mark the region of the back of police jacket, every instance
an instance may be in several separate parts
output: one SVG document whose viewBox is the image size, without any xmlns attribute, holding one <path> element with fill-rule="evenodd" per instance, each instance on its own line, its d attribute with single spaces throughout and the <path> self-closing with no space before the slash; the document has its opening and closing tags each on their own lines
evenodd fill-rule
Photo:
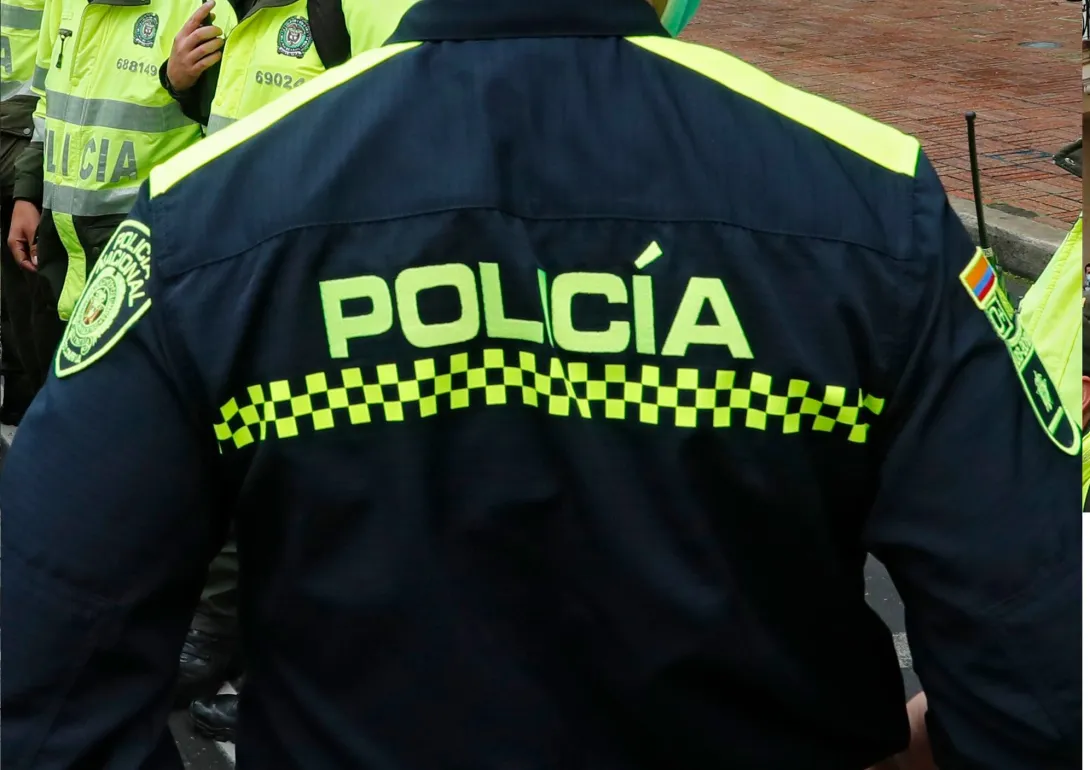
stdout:
<svg viewBox="0 0 1090 770">
<path fill-rule="evenodd" d="M 241 695 L 240 767 L 393 770 L 464 768 L 859 770 L 907 744 L 902 681 L 889 631 L 865 604 L 862 568 L 868 550 L 884 560 L 904 598 L 916 666 L 929 696 L 932 739 L 943 769 L 1038 770 L 1073 767 L 1079 753 L 1078 434 L 986 262 L 972 245 L 915 139 L 778 83 L 727 55 L 669 39 L 644 0 L 425 0 L 408 12 L 392 42 L 281 98 L 277 106 L 234 124 L 159 168 L 92 276 L 44 392 L 27 415 L 0 485 L 4 522 L 4 768 L 65 767 L 91 755 L 104 767 L 174 767 L 164 722 L 179 646 L 208 561 L 232 518 L 237 523 L 248 682 Z"/>
</svg>

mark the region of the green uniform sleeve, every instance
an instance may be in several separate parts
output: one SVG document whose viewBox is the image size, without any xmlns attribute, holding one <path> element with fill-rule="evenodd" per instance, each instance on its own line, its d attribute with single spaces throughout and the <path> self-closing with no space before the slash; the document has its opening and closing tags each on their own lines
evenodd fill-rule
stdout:
<svg viewBox="0 0 1090 770">
<path fill-rule="evenodd" d="M 43 143 L 39 141 L 33 141 L 24 150 L 15 163 L 16 172 L 13 196 L 15 200 L 27 200 L 41 207 L 44 185 L 43 176 L 44 158 Z"/>
<path fill-rule="evenodd" d="M 56 0 L 46 0 L 43 7 L 42 26 L 39 36 L 35 67 L 31 84 L 33 92 L 38 98 L 32 120 L 34 129 L 32 142 L 15 162 L 16 171 L 13 197 L 17 200 L 28 200 L 41 207 L 43 193 L 45 121 L 47 112 L 47 100 L 45 82 L 52 59 L 53 43 L 57 37 L 60 26 L 61 4 Z"/>
</svg>

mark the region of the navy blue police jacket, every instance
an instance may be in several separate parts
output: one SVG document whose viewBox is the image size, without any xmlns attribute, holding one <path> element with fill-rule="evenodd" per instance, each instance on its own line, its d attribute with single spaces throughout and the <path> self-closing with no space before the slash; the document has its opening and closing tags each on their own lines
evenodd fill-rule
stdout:
<svg viewBox="0 0 1090 770">
<path fill-rule="evenodd" d="M 3 474 L 3 763 L 5 768 L 179 768 L 166 723 L 181 644 L 209 562 L 234 522 L 241 560 L 241 620 L 247 665 L 237 755 L 243 769 L 859 770 L 907 745 L 903 687 L 891 633 L 864 602 L 863 566 L 868 551 L 886 563 L 904 599 L 915 664 L 929 697 L 932 740 L 943 769 L 1038 770 L 1075 767 L 1079 753 L 1079 467 L 1077 434 L 985 258 L 974 248 L 915 139 L 777 82 L 726 54 L 670 39 L 645 0 L 425 0 L 412 8 L 387 47 L 362 55 L 159 167 L 89 278 L 45 389 L 26 416 Z"/>
</svg>

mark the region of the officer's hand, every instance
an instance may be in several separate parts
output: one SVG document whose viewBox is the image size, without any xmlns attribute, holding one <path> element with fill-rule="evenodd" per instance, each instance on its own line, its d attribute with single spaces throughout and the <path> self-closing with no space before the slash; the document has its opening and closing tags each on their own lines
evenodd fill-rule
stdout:
<svg viewBox="0 0 1090 770">
<path fill-rule="evenodd" d="M 36 235 L 40 219 L 40 213 L 37 207 L 31 202 L 24 200 L 17 200 L 14 206 L 7 241 L 8 245 L 17 264 L 26 271 L 37 272 Z"/>
<path fill-rule="evenodd" d="M 202 73 L 221 59 L 224 42 L 222 29 L 213 25 L 201 26 L 206 18 L 210 21 L 215 18 L 211 11 L 215 4 L 215 0 L 208 0 L 185 23 L 175 37 L 167 65 L 167 78 L 175 91 L 182 92 L 192 88 Z"/>
</svg>

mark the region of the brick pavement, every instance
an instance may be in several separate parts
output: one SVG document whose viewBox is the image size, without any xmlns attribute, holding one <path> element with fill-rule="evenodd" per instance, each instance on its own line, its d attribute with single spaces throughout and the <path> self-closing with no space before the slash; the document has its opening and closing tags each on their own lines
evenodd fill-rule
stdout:
<svg viewBox="0 0 1090 770">
<path fill-rule="evenodd" d="M 964 112 L 975 109 L 985 202 L 1066 229 L 1082 209 L 1080 180 L 1054 166 L 1050 156 L 1080 136 L 1080 4 L 1062 0 L 779 0 L 706 0 L 684 38 L 724 49 L 792 85 L 824 96 L 919 137 L 952 197 L 972 198 Z M 1019 42 L 1054 41 L 1063 44 L 1058 50 L 1019 47 Z"/>
</svg>

